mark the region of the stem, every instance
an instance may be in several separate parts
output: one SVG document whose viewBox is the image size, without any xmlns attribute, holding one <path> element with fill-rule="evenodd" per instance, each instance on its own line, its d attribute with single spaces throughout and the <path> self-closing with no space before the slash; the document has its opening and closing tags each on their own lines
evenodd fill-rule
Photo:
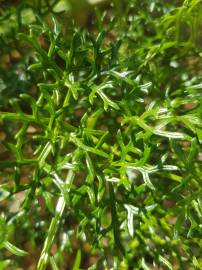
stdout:
<svg viewBox="0 0 202 270">
<path fill-rule="evenodd" d="M 52 246 L 55 236 L 59 226 L 59 224 L 63 214 L 65 206 L 65 200 L 64 196 L 60 196 L 62 197 L 59 197 L 56 207 L 56 210 L 55 215 L 52 219 L 44 245 L 43 249 L 40 256 L 37 267 L 37 270 L 45 270 L 47 266 L 49 258 L 51 246 Z M 71 184 L 75 176 L 75 171 L 74 173 L 71 169 L 68 173 L 67 178 L 65 182 L 69 187 Z"/>
<path fill-rule="evenodd" d="M 115 196 L 113 187 L 112 183 L 109 183 L 109 194 L 110 204 L 111 212 L 112 224 L 114 236 L 114 242 L 116 247 L 122 254 L 123 256 L 125 253 L 125 251 L 123 246 L 121 242 L 120 235 L 119 223 L 117 214 L 116 207 Z"/>
</svg>

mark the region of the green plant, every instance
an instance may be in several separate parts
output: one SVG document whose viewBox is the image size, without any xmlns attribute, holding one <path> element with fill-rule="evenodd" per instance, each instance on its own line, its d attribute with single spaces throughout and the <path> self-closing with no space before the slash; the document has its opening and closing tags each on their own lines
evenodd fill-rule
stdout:
<svg viewBox="0 0 202 270">
<path fill-rule="evenodd" d="M 2 201 L 8 202 L 4 208 L 8 210 L 0 220 L 1 226 L 7 233 L 0 235 L 2 252 L 2 264 L 7 262 L 4 246 L 16 255 L 23 255 L 23 251 L 10 244 L 14 243 L 31 253 L 35 248 L 39 258 L 36 269 L 43 270 L 49 265 L 54 269 L 62 269 L 68 265 L 72 269 L 154 269 L 158 267 L 165 269 L 201 269 L 202 263 L 200 256 L 201 247 L 202 192 L 201 183 L 202 103 L 200 66 L 201 50 L 196 33 L 199 29 L 200 23 L 198 19 L 202 10 L 200 0 L 185 1 L 179 6 L 161 1 L 114 1 L 116 8 L 109 6 L 104 16 L 101 9 L 96 10 L 97 17 L 90 32 L 78 28 L 64 29 L 54 16 L 51 25 L 39 19 L 33 24 L 29 24 L 29 34 L 25 33 L 18 35 L 21 46 L 30 45 L 28 71 L 37 82 L 37 87 L 29 93 L 21 93 L 18 99 L 12 99 L 10 111 L 1 110 L 0 115 L 0 123 L 7 139 L 2 142 L 3 147 L 10 153 L 8 159 L 0 161 Z M 15 212 L 10 210 L 11 206 L 16 203 L 17 194 L 21 194 L 22 202 Z M 74 262 L 65 260 L 65 256 L 78 250 Z M 13 268 L 23 264 L 20 259 L 13 259 L 10 264 Z M 94 263 L 83 259 L 86 254 L 93 259 Z M 126 16 L 117 16 L 123 11 Z"/>
</svg>

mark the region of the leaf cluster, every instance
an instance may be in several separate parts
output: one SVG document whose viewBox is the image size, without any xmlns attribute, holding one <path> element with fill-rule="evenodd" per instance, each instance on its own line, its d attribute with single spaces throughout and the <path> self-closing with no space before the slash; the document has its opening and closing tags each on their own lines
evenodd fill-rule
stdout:
<svg viewBox="0 0 202 270">
<path fill-rule="evenodd" d="M 29 25 L 29 32 L 18 34 L 18 42 L 29 50 L 29 57 L 25 56 L 28 67 L 25 72 L 32 89 L 11 100 L 9 110 L 4 107 L 0 112 L 0 124 L 6 138 L 2 142 L 2 148 L 10 157 L 0 161 L 1 197 L 5 214 L 0 219 L 1 230 L 0 235 L 2 254 L 2 265 L 8 263 L 14 267 L 21 264 L 20 260 L 6 261 L 6 249 L 19 256 L 25 255 L 24 251 L 12 245 L 23 246 L 23 241 L 29 242 L 29 252 L 38 248 L 40 253 L 37 265 L 37 270 L 45 270 L 49 264 L 53 269 L 63 269 L 67 263 L 74 269 L 154 269 L 158 267 L 167 269 L 201 269 L 202 263 L 200 253 L 202 247 L 201 238 L 202 201 L 201 176 L 202 111 L 201 78 L 200 69 L 201 47 L 198 43 L 201 8 L 201 2 L 196 0 L 185 1 L 178 6 L 175 0 L 172 4 L 165 1 L 131 1 L 115 1 L 104 13 L 102 9 L 95 10 L 96 17 L 93 28 L 88 31 L 75 27 L 69 31 L 53 16 L 50 24 L 38 18 L 35 23 Z M 65 260 L 65 254 L 73 253 L 77 250 L 74 264 Z M 20 193 L 22 200 L 16 211 L 12 209 Z M 86 253 L 97 261 L 92 264 L 83 259 Z M 125 16 L 119 16 L 122 10 Z M 52 248 L 55 243 L 56 253 Z"/>
</svg>

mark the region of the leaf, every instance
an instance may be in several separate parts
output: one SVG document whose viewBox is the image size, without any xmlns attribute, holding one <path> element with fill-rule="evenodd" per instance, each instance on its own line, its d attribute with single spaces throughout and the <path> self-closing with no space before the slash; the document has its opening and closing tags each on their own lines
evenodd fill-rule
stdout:
<svg viewBox="0 0 202 270">
<path fill-rule="evenodd" d="M 80 270 L 81 258 L 81 251 L 80 248 L 77 252 L 76 256 L 72 270 Z"/>
<path fill-rule="evenodd" d="M 148 93 L 148 88 L 151 87 L 152 83 L 153 82 L 150 82 L 146 83 L 142 85 L 139 86 L 141 91 L 146 92 L 144 93 Z"/>
<path fill-rule="evenodd" d="M 55 34 L 56 38 L 59 36 L 62 30 L 61 26 L 57 20 L 55 16 L 51 16 L 53 17 L 51 18 L 53 23 L 54 28 L 53 26 L 53 33 Z"/>
<path fill-rule="evenodd" d="M 119 110 L 120 109 L 117 103 L 114 102 L 109 98 L 101 91 L 98 89 L 97 92 L 103 100 L 104 102 L 104 109 L 107 110 L 108 106 L 110 106 L 116 110 Z"/>
<path fill-rule="evenodd" d="M 129 205 L 125 204 L 124 207 L 126 208 L 128 215 L 127 219 L 128 229 L 130 236 L 132 237 L 134 236 L 134 232 L 133 217 L 134 215 L 138 215 L 139 211 L 139 209 L 138 208 L 131 205 Z"/>
<path fill-rule="evenodd" d="M 200 269 L 201 268 L 201 264 L 199 262 L 196 258 L 197 257 L 193 256 L 192 259 L 193 266 L 197 269 Z"/>
<path fill-rule="evenodd" d="M 143 178 L 145 183 L 150 189 L 155 190 L 155 188 L 150 180 L 149 175 L 147 171 L 142 171 Z"/>
<path fill-rule="evenodd" d="M 52 269 L 53 270 L 59 270 L 59 269 L 53 256 L 50 257 L 50 262 Z"/>
<path fill-rule="evenodd" d="M 130 120 L 132 121 L 143 129 L 148 132 L 150 132 L 157 135 L 169 138 L 180 139 L 189 140 L 192 138 L 186 134 L 180 133 L 181 132 L 176 132 L 164 131 L 158 128 L 148 126 L 144 121 L 137 117 L 131 117 Z M 127 121 L 130 119 L 126 118 L 125 121 Z"/>
<path fill-rule="evenodd" d="M 103 109 L 101 108 L 97 110 L 90 115 L 87 121 L 87 126 L 88 128 L 92 128 L 93 129 L 96 124 L 98 119 L 103 112 Z"/>
<path fill-rule="evenodd" d="M 0 202 L 6 199 L 10 194 L 11 193 L 7 190 L 7 188 L 8 190 L 7 185 L 2 184 L 1 186 L 0 184 Z M 0 242 L 1 244 L 1 239 Z M 0 219 L 1 220 L 1 216 Z M 0 222 L 1 224 L 1 221 Z"/>
<path fill-rule="evenodd" d="M 187 162 L 186 160 L 183 152 L 182 149 L 177 142 L 174 141 L 176 140 L 170 140 L 171 146 L 173 149 L 176 155 L 179 156 L 181 162 L 182 161 L 185 165 Z"/>
<path fill-rule="evenodd" d="M 46 159 L 52 150 L 52 146 L 50 142 L 47 142 L 42 151 L 41 152 L 40 156 L 39 154 L 39 159 L 38 157 L 40 167 L 42 167 L 44 164 Z"/>
<path fill-rule="evenodd" d="M 202 129 L 196 128 L 196 132 L 199 140 L 201 144 L 202 142 Z"/>
<path fill-rule="evenodd" d="M 92 183 L 95 177 L 95 172 L 93 163 L 89 154 L 87 152 L 86 155 L 86 163 L 89 173 L 88 182 L 91 183 Z"/>
<path fill-rule="evenodd" d="M 145 143 L 144 147 L 144 151 L 143 156 L 137 163 L 137 166 L 143 166 L 147 161 L 149 157 L 151 152 L 151 148 L 147 145 Z"/>
<path fill-rule="evenodd" d="M 145 260 L 146 259 L 142 258 L 141 265 L 143 269 L 144 270 L 150 270 L 148 266 L 146 265 Z"/>
<path fill-rule="evenodd" d="M 98 193 L 97 198 L 98 196 L 98 201 L 99 203 L 102 199 L 104 195 L 105 191 L 105 185 L 103 177 L 101 175 L 97 175 L 98 181 L 99 181 L 98 188 Z"/>
<path fill-rule="evenodd" d="M 51 213 L 52 214 L 54 214 L 55 210 L 55 207 L 53 201 L 53 197 L 49 192 L 45 191 L 43 191 L 43 196 L 45 199 L 46 205 L 48 209 Z"/>
<path fill-rule="evenodd" d="M 106 33 L 107 32 L 103 31 L 99 33 L 96 39 L 96 46 L 98 49 L 101 45 L 106 35 Z"/>
<path fill-rule="evenodd" d="M 169 261 L 164 257 L 160 255 L 159 256 L 159 261 L 161 262 L 166 266 L 167 266 L 168 269 L 173 270 L 173 268 Z"/>
<path fill-rule="evenodd" d="M 9 269 L 9 265 L 11 265 L 11 260 L 2 260 L 4 261 L 0 261 L 0 268 L 1 270 L 5 270 Z"/>
<path fill-rule="evenodd" d="M 157 130 L 154 130 L 154 134 L 165 137 L 170 138 L 179 139 L 190 140 L 190 137 L 188 135 L 178 132 L 174 132 L 164 131 L 159 129 L 155 129 Z"/>
<path fill-rule="evenodd" d="M 143 179 L 146 185 L 152 190 L 156 190 L 156 189 L 150 180 L 149 175 L 149 173 L 155 172 L 153 170 L 142 167 L 130 166 L 128 166 L 128 169 L 132 169 L 137 170 L 140 172 L 141 172 L 141 173 L 143 177 Z"/>
<path fill-rule="evenodd" d="M 87 186 L 86 189 L 87 192 L 90 200 L 90 202 L 94 207 L 95 203 L 95 197 L 94 190 L 90 187 Z"/>
<path fill-rule="evenodd" d="M 120 182 L 120 179 L 116 177 L 109 177 L 107 176 L 105 177 L 106 181 L 113 182 L 117 183 Z"/>
<path fill-rule="evenodd" d="M 2 216 L 0 216 L 0 249 L 4 247 L 7 239 L 8 234 L 7 225 L 4 217 Z"/>
<path fill-rule="evenodd" d="M 128 79 L 128 75 L 132 73 L 131 71 L 125 71 L 121 72 L 113 71 L 109 71 L 109 74 L 113 76 L 119 80 L 123 81 L 130 85 L 130 86 L 134 86 L 132 87 L 136 86 L 137 88 L 137 83 L 129 78 Z"/>
<path fill-rule="evenodd" d="M 190 169 L 191 167 L 192 169 L 194 161 L 196 157 L 198 148 L 197 142 L 195 138 L 193 138 L 191 142 L 190 152 L 188 158 L 187 163 Z"/>
<path fill-rule="evenodd" d="M 108 158 L 109 157 L 107 153 L 106 153 L 101 150 L 96 149 L 92 147 L 86 145 L 82 143 L 79 139 L 75 137 L 76 136 L 72 134 L 70 138 L 74 144 L 75 144 L 85 151 L 93 153 L 96 155 L 106 158 Z"/>
<path fill-rule="evenodd" d="M 6 241 L 4 245 L 7 250 L 8 250 L 15 255 L 20 256 L 24 256 L 28 255 L 28 252 L 25 251 L 18 248 L 10 243 L 11 242 Z"/>
</svg>

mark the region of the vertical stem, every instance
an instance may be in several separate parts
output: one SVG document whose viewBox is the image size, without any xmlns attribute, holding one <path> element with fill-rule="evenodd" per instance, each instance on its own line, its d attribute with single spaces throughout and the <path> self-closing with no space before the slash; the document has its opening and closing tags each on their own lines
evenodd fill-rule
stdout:
<svg viewBox="0 0 202 270">
<path fill-rule="evenodd" d="M 59 197 L 56 207 L 55 215 L 52 219 L 44 245 L 43 249 L 40 256 L 37 267 L 37 270 L 45 270 L 47 266 L 49 258 L 51 246 L 52 246 L 57 230 L 64 211 L 65 205 L 65 200 L 64 196 L 60 196 L 62 197 Z M 72 183 L 75 176 L 75 174 L 71 169 L 68 173 L 67 178 L 65 182 L 66 184 L 70 184 Z"/>
<path fill-rule="evenodd" d="M 114 236 L 114 241 L 115 245 L 122 254 L 123 256 L 125 253 L 125 251 L 123 246 L 121 242 L 120 235 L 119 223 L 116 210 L 115 199 L 114 190 L 112 185 L 113 184 L 109 182 L 109 188 L 110 204 L 111 212 L 112 224 Z"/>
</svg>

